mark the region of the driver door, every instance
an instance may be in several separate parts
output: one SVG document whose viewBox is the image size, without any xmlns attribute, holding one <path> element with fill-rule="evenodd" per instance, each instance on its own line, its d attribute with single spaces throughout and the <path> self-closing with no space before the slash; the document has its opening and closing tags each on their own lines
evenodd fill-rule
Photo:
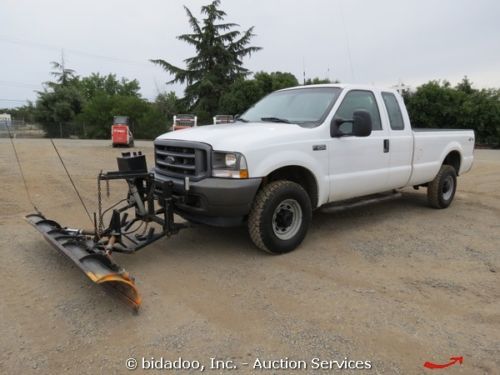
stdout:
<svg viewBox="0 0 500 375">
<path fill-rule="evenodd" d="M 388 146 L 389 137 L 387 126 L 383 126 L 379 109 L 381 99 L 373 92 L 369 90 L 350 90 L 344 97 L 333 118 L 352 119 L 355 110 L 365 110 L 370 113 L 372 121 L 372 133 L 366 137 L 345 136 L 331 138 L 329 150 L 330 198 L 330 202 L 342 200 L 385 191 L 389 189 L 389 174 L 390 160 Z M 346 133 L 350 133 L 352 129 L 352 123 L 344 123 L 340 126 L 340 130 Z"/>
</svg>

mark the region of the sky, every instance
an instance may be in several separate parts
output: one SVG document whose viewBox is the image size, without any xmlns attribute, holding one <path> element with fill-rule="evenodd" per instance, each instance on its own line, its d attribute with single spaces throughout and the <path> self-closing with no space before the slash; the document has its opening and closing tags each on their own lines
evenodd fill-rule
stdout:
<svg viewBox="0 0 500 375">
<path fill-rule="evenodd" d="M 337 79 L 344 83 L 361 83 L 389 87 L 402 83 L 414 87 L 433 79 L 446 79 L 455 84 L 467 75 L 477 87 L 500 87 L 500 1 L 494 0 L 222 0 L 221 7 L 227 14 L 226 21 L 238 23 L 242 31 L 254 25 L 256 35 L 251 44 L 264 48 L 245 60 L 245 66 L 252 71 L 290 71 L 301 81 L 304 76 Z M 83 76 L 96 72 L 134 79 L 140 81 L 142 97 L 152 101 L 159 92 L 173 91 L 182 96 L 182 85 L 165 85 L 172 77 L 160 68 L 150 63 L 149 59 L 161 58 L 182 67 L 184 59 L 194 55 L 193 48 L 175 37 L 190 31 L 183 4 L 199 15 L 200 7 L 209 2 L 197 0 L 0 0 L 0 108 L 19 106 L 36 99 L 36 90 L 41 90 L 43 82 L 50 80 L 51 61 L 60 60 L 63 50 L 67 66 Z"/>
</svg>

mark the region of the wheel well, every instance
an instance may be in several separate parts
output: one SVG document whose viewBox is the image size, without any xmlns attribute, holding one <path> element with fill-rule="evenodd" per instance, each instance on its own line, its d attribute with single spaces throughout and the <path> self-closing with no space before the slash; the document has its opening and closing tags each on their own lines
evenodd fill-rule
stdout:
<svg viewBox="0 0 500 375">
<path fill-rule="evenodd" d="M 452 166 L 455 170 L 457 175 L 459 174 L 461 159 L 460 153 L 457 151 L 451 151 L 446 157 L 443 162 L 443 165 L 448 165 Z"/>
<path fill-rule="evenodd" d="M 287 166 L 278 169 L 269 174 L 264 180 L 264 185 L 272 181 L 283 180 L 287 180 L 292 181 L 301 185 L 308 194 L 310 198 L 313 209 L 317 206 L 318 200 L 318 188 L 316 180 L 313 174 L 307 169 L 303 167 L 299 166 Z"/>
</svg>

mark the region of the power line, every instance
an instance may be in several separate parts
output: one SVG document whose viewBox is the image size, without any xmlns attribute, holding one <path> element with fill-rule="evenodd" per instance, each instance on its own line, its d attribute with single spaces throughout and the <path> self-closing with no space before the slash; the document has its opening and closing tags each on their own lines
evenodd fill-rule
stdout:
<svg viewBox="0 0 500 375">
<path fill-rule="evenodd" d="M 50 141 L 68 177 L 80 201 L 91 223 L 94 223 L 92 217 L 89 212 L 78 189 L 75 184 L 68 170 L 67 169 L 65 164 L 54 142 L 52 138 L 50 138 Z"/>
<path fill-rule="evenodd" d="M 118 57 L 108 56 L 80 50 L 74 49 L 70 49 L 64 48 L 64 51 L 71 54 L 84 56 L 97 59 L 101 59 L 119 63 L 122 63 L 136 65 L 142 65 L 152 67 L 154 67 L 154 65 L 146 61 L 132 60 Z M 54 50 L 61 51 L 62 47 L 25 40 L 19 39 L 15 39 L 4 35 L 0 35 L 0 41 L 9 43 L 14 44 L 39 48 L 49 50 Z"/>
<path fill-rule="evenodd" d="M 7 102 L 27 102 L 30 100 L 24 99 L 26 100 L 12 99 L 4 99 L 0 98 L 0 101 Z"/>
<path fill-rule="evenodd" d="M 0 79 L 0 86 L 15 87 L 20 88 L 33 89 L 37 89 L 42 87 L 42 85 L 40 84 L 36 84 L 28 83 L 13 81 L 1 81 Z"/>
</svg>

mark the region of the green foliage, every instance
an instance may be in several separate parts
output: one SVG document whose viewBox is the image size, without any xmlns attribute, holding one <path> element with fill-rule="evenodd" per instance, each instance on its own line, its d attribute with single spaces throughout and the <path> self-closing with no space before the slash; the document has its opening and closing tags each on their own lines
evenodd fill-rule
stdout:
<svg viewBox="0 0 500 375">
<path fill-rule="evenodd" d="M 257 72 L 254 77 L 264 91 L 265 96 L 266 95 L 274 91 L 298 85 L 298 81 L 294 75 L 290 73 L 286 72 L 281 72 L 276 72 L 269 73 L 261 72 Z"/>
<path fill-rule="evenodd" d="M 111 95 L 132 96 L 139 97 L 139 92 L 140 88 L 139 83 L 136 79 L 131 81 L 125 78 L 117 79 L 115 74 L 110 74 L 106 76 L 102 76 L 98 73 L 92 73 L 90 76 L 81 78 L 78 82 L 79 89 L 86 100 L 90 100 L 97 95 L 102 94 Z"/>
<path fill-rule="evenodd" d="M 415 92 L 407 92 L 403 94 L 413 127 L 475 129 L 477 143 L 498 147 L 500 143 L 500 90 L 484 89 L 480 90 L 474 89 L 472 84 L 466 76 L 459 84 L 453 87 L 446 81 L 431 81 L 417 88 Z"/>
<path fill-rule="evenodd" d="M 333 81 L 329 80 L 331 79 L 326 78 L 320 79 L 322 78 L 316 77 L 314 78 L 309 78 L 305 80 L 305 85 L 322 84 L 338 83 L 341 82 L 337 80 Z"/>
<path fill-rule="evenodd" d="M 51 64 L 54 70 L 51 73 L 52 76 L 56 77 L 56 82 L 48 82 L 48 86 L 57 85 L 61 85 L 65 86 L 72 83 L 75 79 L 75 71 L 72 69 L 66 68 L 63 55 L 61 58 L 61 62 L 52 61 Z"/>
<path fill-rule="evenodd" d="M 34 117 L 42 125 L 48 137 L 66 137 L 70 135 L 92 138 L 109 138 L 112 122 L 115 115 L 129 116 L 131 129 L 135 137 L 151 139 L 166 131 L 167 127 L 167 121 L 160 107 L 155 103 L 150 103 L 141 98 L 139 93 L 140 87 L 137 80 L 118 79 L 113 73 L 106 76 L 94 73 L 87 77 L 77 77 L 73 70 L 64 68 L 63 64 L 53 63 L 54 68 L 60 69 L 53 74 L 57 77 L 56 82 L 47 82 L 44 91 L 38 92 L 38 97 L 34 111 Z M 175 94 L 170 93 L 169 100 L 174 102 L 178 101 Z"/>
<path fill-rule="evenodd" d="M 181 35 L 177 38 L 195 47 L 196 55 L 190 58 L 185 59 L 186 68 L 179 68 L 164 60 L 160 59 L 150 60 L 174 76 L 170 83 L 177 82 L 187 85 L 185 92 L 184 102 L 189 111 L 197 114 L 201 122 L 208 121 L 217 112 L 220 99 L 223 94 L 234 81 L 242 78 L 249 74 L 248 70 L 243 67 L 243 58 L 261 49 L 260 47 L 248 46 L 253 35 L 253 27 L 243 32 L 233 29 L 239 25 L 232 23 L 224 23 L 225 12 L 219 9 L 220 1 L 215 0 L 211 3 L 201 7 L 201 12 L 205 17 L 202 21 L 198 20 L 186 6 L 185 8 L 193 33 Z"/>
<path fill-rule="evenodd" d="M 48 137 L 59 137 L 68 135 L 64 128 L 70 122 L 81 112 L 83 105 L 83 99 L 81 94 L 75 85 L 71 85 L 53 84 L 51 89 L 46 89 L 38 93 L 38 98 L 36 104 L 35 117 L 36 121 L 40 123 L 44 129 Z"/>
<path fill-rule="evenodd" d="M 252 105 L 265 95 L 264 91 L 260 84 L 255 80 L 248 80 L 240 79 L 235 81 L 221 97 L 218 114 L 227 114 L 234 115 L 241 114 L 245 111 Z"/>
<path fill-rule="evenodd" d="M 153 107 L 151 104 L 136 96 L 110 95 L 99 93 L 86 103 L 85 109 L 76 117 L 76 122 L 84 125 L 85 133 L 86 137 L 93 138 L 109 138 L 113 116 L 122 115 L 129 116 L 129 124 L 135 138 L 140 139 L 152 139 L 166 131 L 166 122 L 160 111 Z"/>
<path fill-rule="evenodd" d="M 297 86 L 298 82 L 295 76 L 290 73 L 278 72 L 267 73 L 263 72 L 259 72 L 255 74 L 253 79 L 238 79 L 225 91 L 221 97 L 219 104 L 219 114 L 230 114 L 232 115 L 241 114 L 263 97 L 271 92 L 289 87 Z"/>
<path fill-rule="evenodd" d="M 154 103 L 155 108 L 161 113 L 163 117 L 170 121 L 174 115 L 187 112 L 188 110 L 185 105 L 185 103 L 176 96 L 175 92 L 172 91 L 167 93 L 162 93 L 157 96 Z"/>
</svg>

